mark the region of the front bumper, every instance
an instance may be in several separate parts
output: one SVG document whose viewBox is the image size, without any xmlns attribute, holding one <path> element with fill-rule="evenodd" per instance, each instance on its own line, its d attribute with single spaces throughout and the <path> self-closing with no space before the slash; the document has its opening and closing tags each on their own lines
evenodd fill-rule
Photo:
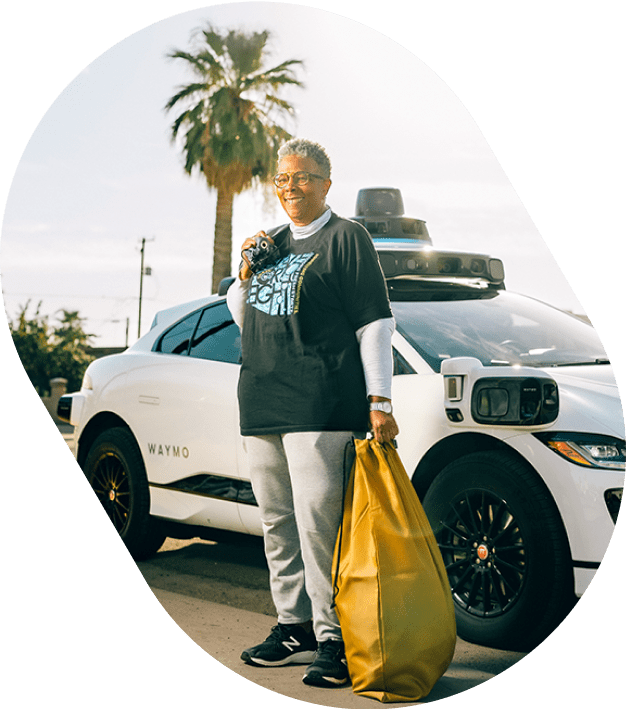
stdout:
<svg viewBox="0 0 626 709">
<path fill-rule="evenodd" d="M 624 484 L 624 473 L 620 471 L 581 467 L 566 460 L 532 436 L 522 435 L 509 438 L 506 442 L 520 453 L 538 472 L 546 484 L 555 501 L 563 522 L 569 542 L 574 572 L 575 592 L 579 597 L 586 590 L 602 560 L 614 531 Z"/>
</svg>

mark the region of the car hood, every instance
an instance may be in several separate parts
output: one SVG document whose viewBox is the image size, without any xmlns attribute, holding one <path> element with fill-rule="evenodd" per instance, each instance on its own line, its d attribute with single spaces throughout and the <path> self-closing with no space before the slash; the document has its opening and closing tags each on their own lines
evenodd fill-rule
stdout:
<svg viewBox="0 0 626 709">
<path fill-rule="evenodd" d="M 611 434 L 624 439 L 624 423 L 622 407 L 617 386 L 611 366 L 605 364 L 591 365 L 544 369 L 559 385 L 560 411 L 556 426 L 563 430 L 572 430 Z"/>
</svg>

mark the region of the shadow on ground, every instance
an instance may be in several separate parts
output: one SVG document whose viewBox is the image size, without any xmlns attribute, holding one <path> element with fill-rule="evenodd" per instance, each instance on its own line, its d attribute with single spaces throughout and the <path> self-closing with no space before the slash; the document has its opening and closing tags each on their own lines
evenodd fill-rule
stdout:
<svg viewBox="0 0 626 709">
<path fill-rule="evenodd" d="M 137 563 L 141 573 L 168 614 L 199 646 L 224 665 L 246 679 L 279 693 L 331 707 L 373 707 L 377 702 L 353 694 L 349 687 L 339 690 L 317 690 L 313 692 L 301 683 L 302 668 L 295 666 L 284 667 L 277 673 L 275 668 L 252 668 L 239 660 L 240 650 L 265 636 L 275 621 L 275 611 L 269 591 L 269 575 L 261 540 L 252 538 L 244 542 L 209 542 L 198 539 L 186 540 L 167 539 L 160 551 L 152 559 Z M 422 703 L 429 703 L 470 689 L 511 667 L 524 657 L 526 653 L 501 651 L 474 645 L 458 639 L 453 662 Z M 400 707 L 408 704 L 394 703 L 385 706 Z"/>
</svg>

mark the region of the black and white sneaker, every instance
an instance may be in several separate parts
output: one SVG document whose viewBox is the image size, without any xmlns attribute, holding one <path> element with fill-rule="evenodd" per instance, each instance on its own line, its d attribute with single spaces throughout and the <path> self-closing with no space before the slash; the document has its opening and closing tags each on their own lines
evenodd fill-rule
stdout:
<svg viewBox="0 0 626 709">
<path fill-rule="evenodd" d="M 303 682 L 308 685 L 327 688 L 338 687 L 346 684 L 350 681 L 345 655 L 344 642 L 336 640 L 329 640 L 319 643 L 316 658 L 312 664 L 308 667 L 303 678 Z"/>
<path fill-rule="evenodd" d="M 313 661 L 316 655 L 317 644 L 314 633 L 305 631 L 300 625 L 279 624 L 273 627 L 269 636 L 263 643 L 245 650 L 241 655 L 241 659 L 247 664 L 265 667 L 281 666 L 291 664 L 307 664 Z"/>
</svg>

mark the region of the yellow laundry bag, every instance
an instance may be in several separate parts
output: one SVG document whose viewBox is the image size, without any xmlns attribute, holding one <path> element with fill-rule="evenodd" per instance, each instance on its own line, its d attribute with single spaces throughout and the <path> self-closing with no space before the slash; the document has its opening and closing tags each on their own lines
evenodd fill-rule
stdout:
<svg viewBox="0 0 626 709">
<path fill-rule="evenodd" d="M 389 444 L 382 445 L 372 440 L 355 440 L 356 455 L 346 490 L 342 525 L 337 539 L 334 562 L 335 603 L 345 645 L 347 663 L 354 693 L 386 702 L 414 701 L 425 697 L 449 666 L 455 650 L 456 628 L 452 597 L 442 557 L 426 515 L 394 447 Z"/>
</svg>

